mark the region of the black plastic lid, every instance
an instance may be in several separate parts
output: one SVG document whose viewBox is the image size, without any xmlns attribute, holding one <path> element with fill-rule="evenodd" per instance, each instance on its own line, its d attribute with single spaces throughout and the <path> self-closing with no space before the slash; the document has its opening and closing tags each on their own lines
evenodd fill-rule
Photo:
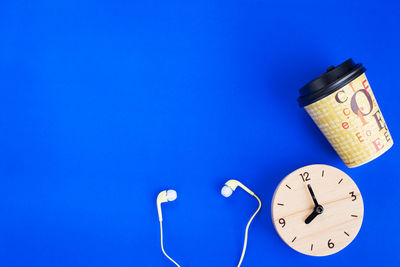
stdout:
<svg viewBox="0 0 400 267">
<path fill-rule="evenodd" d="M 341 88 L 352 81 L 367 70 L 360 64 L 355 64 L 352 59 L 348 59 L 348 60 L 341 64 L 336 67 L 332 66 L 327 69 L 327 72 L 307 84 L 300 89 L 300 96 L 298 100 L 300 106 L 303 107 L 313 103 L 327 96 Z"/>
</svg>

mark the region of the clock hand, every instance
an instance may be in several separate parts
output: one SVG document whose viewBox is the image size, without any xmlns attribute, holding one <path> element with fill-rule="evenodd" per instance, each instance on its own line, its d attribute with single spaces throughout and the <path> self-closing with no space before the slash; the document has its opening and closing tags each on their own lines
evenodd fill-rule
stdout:
<svg viewBox="0 0 400 267">
<path fill-rule="evenodd" d="M 318 213 L 314 211 L 306 218 L 305 223 L 308 224 L 318 215 Z"/>
<path fill-rule="evenodd" d="M 323 207 L 320 205 L 316 206 L 315 205 L 313 212 L 306 218 L 305 223 L 308 224 L 317 216 L 323 213 Z"/>
<path fill-rule="evenodd" d="M 318 202 L 317 201 L 314 193 L 310 184 L 307 185 L 307 186 L 309 190 L 310 193 L 315 205 L 315 207 L 319 206 Z"/>
<path fill-rule="evenodd" d="M 317 200 L 310 184 L 307 185 L 312 198 L 315 205 L 315 206 L 312 213 L 306 218 L 305 223 L 308 224 L 317 216 L 323 213 L 323 207 L 320 205 L 319 204 Z"/>
</svg>

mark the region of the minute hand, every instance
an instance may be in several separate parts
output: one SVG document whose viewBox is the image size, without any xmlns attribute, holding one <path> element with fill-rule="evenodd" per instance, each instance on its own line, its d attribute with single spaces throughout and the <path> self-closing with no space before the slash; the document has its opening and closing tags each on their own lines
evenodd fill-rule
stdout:
<svg viewBox="0 0 400 267">
<path fill-rule="evenodd" d="M 307 186 L 311 195 L 312 198 L 315 205 L 315 206 L 319 206 L 319 205 L 317 201 L 314 193 L 310 184 L 307 185 Z"/>
</svg>

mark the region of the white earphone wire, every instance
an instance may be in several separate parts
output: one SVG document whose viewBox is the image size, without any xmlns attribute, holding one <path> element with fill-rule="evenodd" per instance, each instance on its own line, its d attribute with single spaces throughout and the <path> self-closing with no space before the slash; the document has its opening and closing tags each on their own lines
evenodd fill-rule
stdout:
<svg viewBox="0 0 400 267">
<path fill-rule="evenodd" d="M 160 230 L 161 244 L 161 248 L 164 255 L 177 266 L 180 267 L 180 265 L 176 262 L 165 252 L 163 244 L 163 234 L 162 221 L 160 221 Z"/>
<path fill-rule="evenodd" d="M 249 227 L 254 218 L 261 208 L 261 201 L 254 193 L 253 196 L 257 199 L 259 203 L 259 207 L 258 208 L 252 216 L 248 222 L 245 231 L 245 235 L 243 247 L 241 257 L 239 262 L 237 266 L 238 267 L 240 267 L 244 258 L 244 257 L 246 250 L 247 246 L 248 234 Z"/>
</svg>

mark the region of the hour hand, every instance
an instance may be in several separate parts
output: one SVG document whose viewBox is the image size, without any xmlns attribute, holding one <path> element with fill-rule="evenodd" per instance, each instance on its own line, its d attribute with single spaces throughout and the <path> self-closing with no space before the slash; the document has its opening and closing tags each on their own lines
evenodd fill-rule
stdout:
<svg viewBox="0 0 400 267">
<path fill-rule="evenodd" d="M 313 212 L 306 218 L 305 223 L 308 224 L 317 216 L 323 213 L 324 210 L 322 206 L 320 205 L 316 206 L 315 205 Z"/>
<path fill-rule="evenodd" d="M 308 224 L 318 215 L 320 214 L 315 211 L 317 210 L 315 210 L 306 218 L 305 223 Z"/>
</svg>

